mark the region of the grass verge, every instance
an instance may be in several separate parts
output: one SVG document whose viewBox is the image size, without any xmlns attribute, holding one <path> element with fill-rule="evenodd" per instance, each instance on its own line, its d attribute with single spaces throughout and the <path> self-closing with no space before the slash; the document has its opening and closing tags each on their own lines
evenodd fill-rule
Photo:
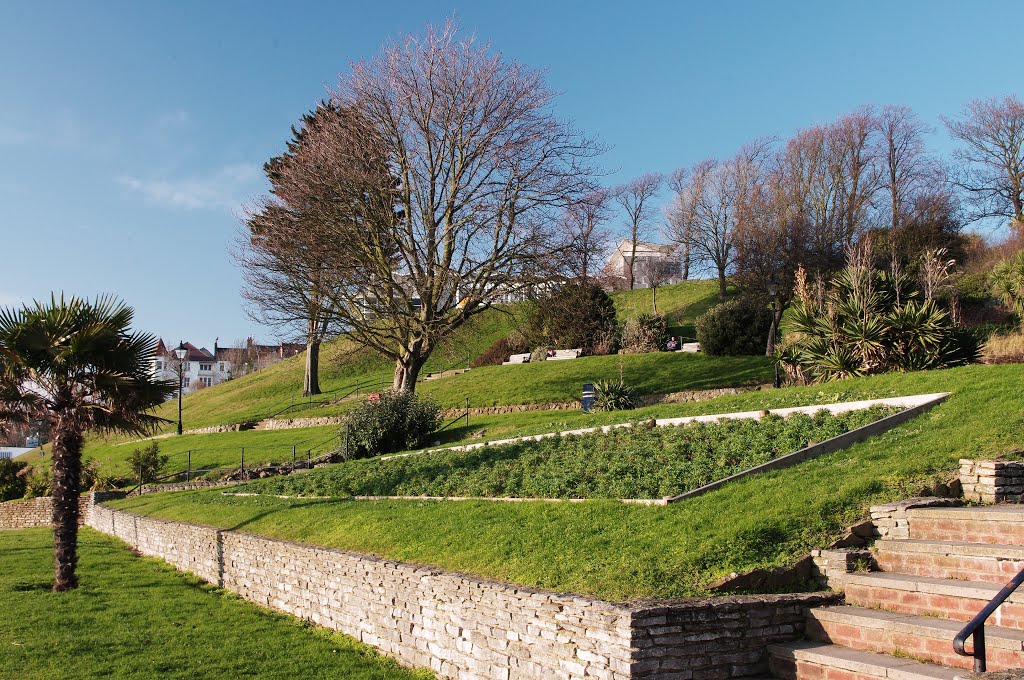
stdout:
<svg viewBox="0 0 1024 680">
<path fill-rule="evenodd" d="M 115 506 L 148 515 L 247 531 L 279 538 L 354 550 L 545 588 L 592 594 L 614 600 L 701 594 L 714 579 L 730 572 L 787 564 L 836 538 L 847 524 L 864 516 L 869 505 L 915 494 L 927 481 L 953 476 L 959 457 L 992 456 L 1020 447 L 1020 432 L 1024 431 L 1024 365 L 966 367 L 941 371 L 876 376 L 825 385 L 740 395 L 674 408 L 675 413 L 722 412 L 946 391 L 954 393 L 949 399 L 909 423 L 847 449 L 787 469 L 745 478 L 706 495 L 665 507 L 637 507 L 604 500 L 575 503 L 529 503 L 313 500 L 228 497 L 217 490 L 145 496 L 116 502 Z"/>
<path fill-rule="evenodd" d="M 50 530 L 0 531 L 0 607 L 4 612 L 0 635 L 0 677 L 44 680 L 107 677 L 156 678 L 347 678 L 355 680 L 424 680 L 435 676 L 425 671 L 409 671 L 352 639 L 261 608 L 181 573 L 155 559 L 137 558 L 120 542 L 85 528 L 80 535 L 80 587 L 71 593 L 55 594 L 49 591 L 52 580 L 52 539 Z"/>
</svg>

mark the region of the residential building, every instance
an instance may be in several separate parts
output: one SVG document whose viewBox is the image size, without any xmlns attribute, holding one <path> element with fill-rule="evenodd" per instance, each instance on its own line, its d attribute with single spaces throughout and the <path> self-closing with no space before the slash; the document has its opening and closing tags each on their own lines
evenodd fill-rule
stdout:
<svg viewBox="0 0 1024 680">
<path fill-rule="evenodd" d="M 183 343 L 187 351 L 185 358 L 181 362 L 181 380 L 184 393 L 211 386 L 270 366 L 305 350 L 305 345 L 296 343 L 279 343 L 275 345 L 264 345 L 256 343 L 250 336 L 243 347 L 220 347 L 216 338 L 212 352 L 204 347 L 198 347 L 188 342 Z M 177 345 L 167 346 L 161 338 L 157 344 L 152 368 L 154 376 L 175 382 L 179 381 L 178 360 L 174 352 Z"/>
<path fill-rule="evenodd" d="M 649 288 L 654 281 L 658 285 L 665 285 L 682 281 L 682 259 L 675 245 L 637 241 L 633 271 L 635 288 Z M 633 255 L 632 240 L 623 240 L 616 246 L 603 270 L 603 278 L 617 282 L 619 286 L 628 285 L 630 259 Z"/>
</svg>

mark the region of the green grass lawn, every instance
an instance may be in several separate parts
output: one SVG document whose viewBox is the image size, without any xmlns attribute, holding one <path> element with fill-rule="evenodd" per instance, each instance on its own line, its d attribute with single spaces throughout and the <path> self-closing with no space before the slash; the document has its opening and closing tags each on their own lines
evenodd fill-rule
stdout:
<svg viewBox="0 0 1024 680">
<path fill-rule="evenodd" d="M 746 478 L 705 495 L 666 507 L 640 507 L 599 500 L 580 503 L 526 503 L 394 501 L 302 500 L 224 496 L 220 490 L 153 495 L 114 502 L 115 506 L 155 516 L 253 532 L 269 536 L 360 551 L 551 589 L 593 594 L 612 599 L 700 595 L 711 581 L 729 572 L 791 563 L 813 548 L 827 545 L 848 524 L 865 516 L 869 505 L 912 495 L 927 481 L 955 476 L 959 457 L 990 456 L 1019 448 L 1024 424 L 1024 365 L 976 366 L 940 371 L 876 376 L 818 386 L 752 393 L 673 407 L 676 414 L 711 413 L 945 391 L 954 392 L 950 399 L 905 425 L 844 450 L 786 469 Z"/>
<path fill-rule="evenodd" d="M 298 458 L 305 459 L 308 451 L 314 456 L 337 448 L 339 428 L 334 426 L 280 430 L 228 432 L 224 433 L 174 436 L 157 440 L 161 454 L 171 457 L 163 474 L 186 470 L 190 451 L 192 469 L 224 467 L 238 467 L 241 463 L 244 448 L 245 465 L 288 462 L 292 460 L 293 447 Z M 95 460 L 106 475 L 129 476 L 134 472 L 128 469 L 126 459 L 137 448 L 145 446 L 150 442 L 117 442 L 105 443 L 100 440 L 92 440 L 86 449 L 85 456 Z M 42 459 L 30 452 L 28 462 L 34 463 Z"/>
<path fill-rule="evenodd" d="M 80 539 L 79 589 L 58 595 L 49 591 L 53 575 L 52 538 L 49 529 L 0 531 L 0 607 L 3 611 L 0 640 L 0 677 L 43 680 L 109 677 L 132 678 L 313 678 L 343 678 L 355 680 L 405 680 L 433 678 L 429 671 L 409 671 L 350 638 L 268 611 L 181 573 L 155 559 L 135 557 L 123 543 L 84 528 Z"/>
<path fill-rule="evenodd" d="M 259 372 L 186 395 L 183 405 L 183 417 L 186 429 L 258 419 L 300 402 L 305 357 L 301 354 Z M 517 315 L 522 316 L 523 305 L 512 305 L 507 308 L 488 310 L 474 317 L 443 341 L 426 365 L 424 373 L 464 365 L 467 357 L 475 357 L 515 328 Z M 323 392 L 348 392 L 359 381 L 375 383 L 380 387 L 390 383 L 393 373 L 391 363 L 343 338 L 323 344 L 321 349 L 320 381 Z M 696 317 L 717 302 L 715 282 L 690 281 L 658 289 L 659 309 L 665 313 L 673 324 L 693 324 Z M 651 293 L 648 289 L 615 293 L 613 297 L 621 321 L 647 310 Z M 466 390 L 479 387 L 471 381 L 447 389 L 442 385 L 452 379 L 423 384 L 426 392 L 436 391 L 438 398 L 452 404 L 463 401 Z M 158 415 L 176 423 L 178 402 L 172 400 L 159 408 Z M 295 409 L 287 415 L 308 415 L 316 411 Z M 174 424 L 170 422 L 163 426 L 163 431 L 173 431 Z"/>
<path fill-rule="evenodd" d="M 696 319 L 721 301 L 718 296 L 718 285 L 716 280 L 693 280 L 662 287 L 657 290 L 657 311 L 666 317 L 671 333 L 691 340 L 695 337 L 695 323 Z M 650 289 L 635 289 L 637 290 L 616 292 L 612 296 L 620 323 L 644 313 L 652 313 L 654 294 Z"/>
<path fill-rule="evenodd" d="M 618 379 L 620 363 L 625 380 L 643 394 L 769 382 L 772 368 L 764 357 L 710 357 L 698 354 L 653 353 L 638 355 L 620 355 L 512 366 L 483 367 L 455 377 L 420 384 L 419 390 L 449 407 L 461 407 L 469 394 L 471 406 L 566 401 L 579 398 L 583 383 L 605 378 Z M 287 430 L 251 431 L 174 436 L 158 440 L 163 453 L 173 455 L 167 470 L 185 469 L 187 451 L 191 450 L 193 467 L 232 466 L 240 463 L 241 448 L 245 446 L 247 463 L 290 461 L 293 444 L 301 453 L 338 433 L 338 425 Z M 472 417 L 468 428 L 457 423 L 436 436 L 439 443 L 454 443 L 485 429 L 488 438 L 499 438 L 511 432 L 543 433 L 568 428 L 561 424 L 620 422 L 647 414 L 647 408 L 625 414 L 590 416 L 577 412 L 543 412 L 515 414 L 518 418 Z M 106 474 L 128 474 L 124 461 L 140 443 L 116 436 L 107 438 L 88 437 L 84 456 L 95 459 Z M 295 417 L 340 415 L 351 403 L 290 414 Z M 23 459 L 35 465 L 50 460 L 31 451 Z M 199 391 L 201 396 L 218 388 Z M 186 428 L 194 425 L 185 418 Z M 318 450 L 328 450 L 328 444 Z"/>
</svg>

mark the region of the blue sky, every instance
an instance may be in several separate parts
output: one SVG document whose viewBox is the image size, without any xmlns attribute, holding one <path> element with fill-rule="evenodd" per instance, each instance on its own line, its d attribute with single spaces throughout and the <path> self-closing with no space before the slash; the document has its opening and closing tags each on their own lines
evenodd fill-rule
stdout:
<svg viewBox="0 0 1024 680">
<path fill-rule="evenodd" d="M 218 335 L 223 344 L 253 334 L 270 340 L 272 334 L 246 319 L 239 294 L 240 278 L 227 251 L 239 225 L 239 207 L 265 190 L 260 165 L 283 147 L 291 124 L 316 103 L 352 61 L 372 56 L 389 37 L 456 14 L 463 25 L 512 59 L 548 69 L 549 84 L 562 93 L 558 112 L 611 146 L 603 161 L 611 184 L 648 171 L 667 171 L 711 156 L 728 156 L 743 142 L 760 135 L 786 136 L 799 127 L 829 120 L 861 104 L 903 104 L 913 107 L 927 123 L 941 129 L 940 115 L 955 115 L 970 98 L 1021 93 L 1018 41 L 1024 2 L 991 2 L 567 2 L 322 2 L 191 2 L 3 3 L 0 13 L 0 189 L 0 307 L 63 291 L 81 295 L 115 292 L 137 309 L 137 326 L 176 341 L 180 336 L 208 347 Z M 950 142 L 937 130 L 932 147 L 946 153 Z"/>
</svg>

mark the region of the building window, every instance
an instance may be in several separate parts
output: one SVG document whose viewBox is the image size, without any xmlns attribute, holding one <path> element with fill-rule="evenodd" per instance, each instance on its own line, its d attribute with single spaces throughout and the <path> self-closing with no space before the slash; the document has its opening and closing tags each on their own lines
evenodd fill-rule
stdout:
<svg viewBox="0 0 1024 680">
<path fill-rule="evenodd" d="M 203 377 L 201 379 L 205 386 L 210 387 L 208 386 L 212 386 L 212 378 L 208 377 Z"/>
<path fill-rule="evenodd" d="M 220 362 L 219 365 L 219 371 L 222 372 L 225 370 L 224 362 Z"/>
<path fill-rule="evenodd" d="M 199 366 L 199 370 L 202 371 L 211 371 L 212 369 L 212 364 L 210 363 L 200 363 Z"/>
<path fill-rule="evenodd" d="M 184 369 L 187 373 L 187 371 L 191 371 L 191 362 L 185 362 L 184 365 Z"/>
<path fill-rule="evenodd" d="M 184 387 L 189 387 L 190 385 L 190 380 L 192 380 L 188 377 L 184 377 L 183 379 L 183 383 Z"/>
</svg>

